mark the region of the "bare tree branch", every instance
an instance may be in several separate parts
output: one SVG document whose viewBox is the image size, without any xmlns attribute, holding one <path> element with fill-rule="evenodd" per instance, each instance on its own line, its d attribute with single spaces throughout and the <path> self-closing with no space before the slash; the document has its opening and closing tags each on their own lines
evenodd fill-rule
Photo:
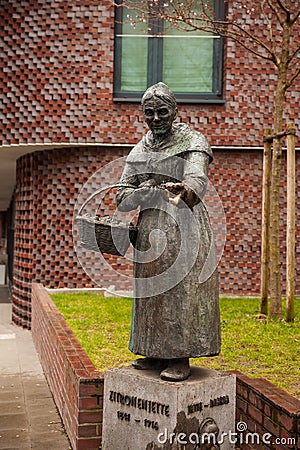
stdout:
<svg viewBox="0 0 300 450">
<path fill-rule="evenodd" d="M 268 24 L 267 29 L 268 27 L 270 39 L 269 40 L 270 44 L 270 48 L 273 55 L 275 58 L 276 54 L 275 44 L 272 26 L 272 22 L 268 17 L 265 11 L 265 7 L 264 9 L 266 2 L 270 7 L 270 0 L 263 0 L 262 4 L 261 5 L 261 10 L 262 14 L 265 19 L 266 23 Z M 275 12 L 276 16 L 277 14 L 277 10 L 273 12 Z M 277 19 L 280 20 L 280 15 L 278 13 L 279 18 Z"/>
<path fill-rule="evenodd" d="M 269 7 L 274 13 L 278 21 L 283 28 L 284 25 L 284 21 L 281 16 L 278 10 L 275 6 L 273 1 L 271 0 L 266 0 L 267 3 Z M 263 8 L 261 8 L 261 9 L 263 13 Z M 280 4 L 279 6 L 281 7 Z"/>
<path fill-rule="evenodd" d="M 254 50 L 253 48 L 249 49 L 249 44 L 244 43 L 237 37 L 236 39 L 233 34 L 229 34 L 231 35 L 227 37 L 229 37 L 240 45 L 245 49 L 256 56 L 265 60 L 274 62 L 274 60 L 272 56 L 267 56 L 262 53 L 259 52 Z"/>
<path fill-rule="evenodd" d="M 287 80 L 287 90 L 292 85 L 295 80 L 300 74 L 300 67 L 298 67 L 294 74 Z"/>
<path fill-rule="evenodd" d="M 299 52 L 300 54 L 300 44 L 290 55 L 288 62 L 290 64 L 295 57 L 296 57 Z"/>
<path fill-rule="evenodd" d="M 239 43 L 245 48 L 252 53 L 256 54 L 264 59 L 273 61 L 276 66 L 279 64 L 278 59 L 274 50 L 264 43 L 264 42 L 245 28 L 241 25 L 237 23 L 231 23 L 230 25 L 235 28 L 239 29 L 239 32 L 234 32 L 234 30 L 229 31 L 226 37 L 232 38 Z M 266 51 L 269 56 L 267 56 L 262 53 L 255 50 L 249 44 L 243 44 L 242 38 L 248 39 Z"/>
<path fill-rule="evenodd" d="M 276 0 L 281 9 L 286 13 L 286 16 L 289 21 L 290 19 L 290 10 L 285 6 L 281 0 Z"/>
<path fill-rule="evenodd" d="M 295 15 L 290 21 L 291 25 L 295 25 L 294 24 L 298 19 L 300 15 L 300 8 L 299 10 Z"/>
</svg>

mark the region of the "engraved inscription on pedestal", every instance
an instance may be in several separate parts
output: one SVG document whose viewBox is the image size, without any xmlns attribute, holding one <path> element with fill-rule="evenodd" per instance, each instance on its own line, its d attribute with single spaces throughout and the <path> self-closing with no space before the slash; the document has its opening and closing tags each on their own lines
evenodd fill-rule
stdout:
<svg viewBox="0 0 300 450">
<path fill-rule="evenodd" d="M 138 371 L 126 366 L 126 368 L 109 370 L 105 374 L 104 393 L 103 450 L 171 450 L 179 449 L 192 450 L 198 448 L 205 450 L 214 449 L 226 450 L 233 449 L 234 445 L 230 442 L 229 435 L 235 431 L 235 376 L 205 369 L 192 367 L 192 374 L 189 379 L 182 383 L 165 382 L 160 379 L 159 373 L 147 371 Z"/>
</svg>

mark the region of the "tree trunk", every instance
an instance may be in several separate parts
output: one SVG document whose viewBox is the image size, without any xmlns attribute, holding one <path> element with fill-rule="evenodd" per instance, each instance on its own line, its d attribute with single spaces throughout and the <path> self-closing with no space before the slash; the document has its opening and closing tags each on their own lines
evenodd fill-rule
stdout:
<svg viewBox="0 0 300 450">
<path fill-rule="evenodd" d="M 282 146 L 281 139 L 277 138 L 274 141 L 272 163 L 271 183 L 270 204 L 270 250 L 270 313 L 271 317 L 282 317 L 281 295 L 280 258 L 280 235 L 279 237 L 280 230 L 279 221 L 280 211 L 279 207 L 280 191 L 280 176 L 282 156 Z"/>
</svg>

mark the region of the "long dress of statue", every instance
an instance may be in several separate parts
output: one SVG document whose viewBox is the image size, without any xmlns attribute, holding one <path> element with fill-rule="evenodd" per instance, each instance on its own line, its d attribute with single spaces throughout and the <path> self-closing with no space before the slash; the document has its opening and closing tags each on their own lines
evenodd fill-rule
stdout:
<svg viewBox="0 0 300 450">
<path fill-rule="evenodd" d="M 173 123 L 177 116 L 177 106 L 175 97 L 168 87 L 161 82 L 147 89 L 142 99 L 143 114 L 150 130 L 129 154 L 121 181 L 130 186 L 118 189 L 117 202 L 119 210 L 129 211 L 141 206 L 138 223 L 139 229 L 136 245 L 137 250 L 143 252 L 149 249 L 149 236 L 152 230 L 161 230 L 167 242 L 161 255 L 154 260 L 135 263 L 135 277 L 137 281 L 142 278 L 149 282 L 147 286 L 151 291 L 151 278 L 159 274 L 168 273 L 168 269 L 176 260 L 181 239 L 180 228 L 176 222 L 176 215 L 184 203 L 197 219 L 198 229 L 188 220 L 183 224 L 191 242 L 200 246 L 191 269 L 188 254 L 181 264 L 178 278 L 179 282 L 166 291 L 144 296 L 141 289 L 135 290 L 129 348 L 134 354 L 146 356 L 133 361 L 133 366 L 137 369 L 158 369 L 162 379 L 176 381 L 185 380 L 190 374 L 189 357 L 216 356 L 220 351 L 220 322 L 218 298 L 218 276 L 213 252 L 210 256 L 212 272 L 204 282 L 198 279 L 212 247 L 212 233 L 206 209 L 202 201 L 206 189 L 208 167 L 212 159 L 212 151 L 205 137 L 200 133 L 191 129 L 185 124 Z M 170 201 L 166 191 L 179 199 L 177 206 L 173 206 L 173 215 L 168 214 L 165 209 L 166 202 Z M 157 159 L 153 158 L 153 153 L 165 156 Z"/>
</svg>

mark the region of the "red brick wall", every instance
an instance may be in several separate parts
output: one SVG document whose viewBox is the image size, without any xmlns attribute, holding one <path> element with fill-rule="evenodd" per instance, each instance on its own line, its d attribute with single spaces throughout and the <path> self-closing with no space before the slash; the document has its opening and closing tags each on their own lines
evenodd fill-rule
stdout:
<svg viewBox="0 0 300 450">
<path fill-rule="evenodd" d="M 0 23 L 1 49 L 3 56 L 0 74 L 2 84 L 3 118 L 0 123 L 1 144 L 13 144 L 35 142 L 78 142 L 133 143 L 142 135 L 144 127 L 139 105 L 132 103 L 119 103 L 113 101 L 114 10 L 112 0 L 70 0 L 62 1 L 45 0 L 41 1 L 7 0 L 0 6 Z M 214 145 L 229 145 L 246 146 L 261 145 L 263 129 L 272 125 L 274 85 L 275 72 L 271 64 L 254 56 L 233 42 L 229 42 L 225 50 L 224 93 L 225 105 L 182 105 L 180 109 L 183 120 L 204 131 Z M 299 105 L 300 83 L 299 78 L 287 95 L 285 120 L 295 120 L 298 129 L 300 124 Z M 259 24 L 256 17 L 255 34 L 258 39 L 260 34 L 266 27 Z M 238 6 L 238 2 L 231 1 L 229 5 Z M 251 7 L 251 0 L 246 7 Z"/>
<path fill-rule="evenodd" d="M 103 377 L 97 372 L 58 310 L 42 285 L 34 284 L 32 294 L 33 315 L 32 319 L 32 333 L 34 342 L 39 354 L 40 360 L 70 440 L 74 450 L 97 450 L 101 439 L 102 431 L 103 396 Z M 237 448 L 244 450 L 286 450 L 291 449 L 296 450 L 300 448 L 300 401 L 264 379 L 249 378 L 235 370 L 237 382 L 236 396 L 236 422 L 243 422 L 247 425 L 242 434 L 237 429 Z M 272 436 L 265 436 L 273 443 L 278 439 L 282 439 L 280 444 L 273 445 L 259 444 L 255 441 L 251 446 L 251 439 L 247 437 L 247 433 L 258 433 L 260 440 L 266 432 Z M 295 445 L 288 444 L 290 438 L 295 439 Z"/>
<path fill-rule="evenodd" d="M 127 150 L 120 148 L 85 147 L 79 148 L 50 150 L 23 156 L 18 162 L 16 201 L 16 216 L 13 301 L 13 320 L 24 327 L 30 327 L 31 281 L 42 282 L 49 288 L 76 287 L 92 287 L 96 286 L 81 268 L 74 250 L 72 235 L 72 226 L 73 212 L 78 194 L 82 186 L 95 171 L 111 161 L 126 155 Z M 260 288 L 261 187 L 262 167 L 262 152 L 257 150 L 244 151 L 219 149 L 214 152 L 215 159 L 211 167 L 210 178 L 220 197 L 226 214 L 227 229 L 226 244 L 223 256 L 219 266 L 220 278 L 220 293 L 228 295 L 258 295 Z M 102 263 L 95 259 L 98 284 L 103 287 L 114 285 L 119 289 L 124 290 L 132 288 L 131 281 L 115 273 L 111 274 Z M 283 189 L 282 212 L 282 277 L 284 282 L 285 260 L 285 173 L 283 169 L 282 176 Z M 109 257 L 110 263 L 122 273 L 131 273 L 131 268 L 122 257 Z M 297 222 L 297 236 L 300 232 L 300 199 L 298 195 Z M 296 254 L 297 258 L 296 268 L 300 266 L 300 248 L 297 242 Z M 300 294 L 300 279 L 296 275 L 296 292 Z M 300 180 L 300 154 L 298 154 L 298 175 L 296 179 Z M 117 163 L 113 166 L 121 172 L 121 164 Z"/>
<path fill-rule="evenodd" d="M 34 167 L 34 155 L 32 153 L 22 160 L 22 164 L 18 164 L 17 175 L 18 180 L 15 192 L 15 217 L 14 224 L 15 228 L 14 235 L 14 257 L 13 280 L 13 299 L 12 316 L 15 323 L 24 327 L 30 326 L 31 304 L 31 284 L 33 276 L 33 271 L 35 264 L 34 255 L 36 251 L 34 237 L 35 236 L 33 215 L 35 203 L 34 202 L 34 179 L 32 175 Z"/>
<path fill-rule="evenodd" d="M 72 446 L 73 450 L 98 450 L 101 441 L 102 429 L 103 389 L 103 376 L 95 368 L 89 358 L 57 309 L 44 288 L 40 285 L 34 283 L 32 293 L 32 305 L 33 309 L 32 320 L 32 335 L 46 377 Z"/>
<path fill-rule="evenodd" d="M 246 422 L 247 428 L 242 435 L 243 442 L 239 446 L 241 450 L 260 449 L 267 450 L 276 448 L 278 450 L 292 449 L 296 450 L 300 448 L 300 401 L 263 378 L 255 379 L 249 378 L 235 370 L 237 377 L 237 385 L 236 418 L 237 422 Z M 261 441 L 259 446 L 255 440 L 253 444 L 251 438 L 246 438 L 247 432 L 252 433 L 258 433 L 261 439 L 265 433 L 270 433 L 272 437 L 266 436 L 267 440 L 271 442 L 271 445 L 263 444 Z"/>
</svg>

